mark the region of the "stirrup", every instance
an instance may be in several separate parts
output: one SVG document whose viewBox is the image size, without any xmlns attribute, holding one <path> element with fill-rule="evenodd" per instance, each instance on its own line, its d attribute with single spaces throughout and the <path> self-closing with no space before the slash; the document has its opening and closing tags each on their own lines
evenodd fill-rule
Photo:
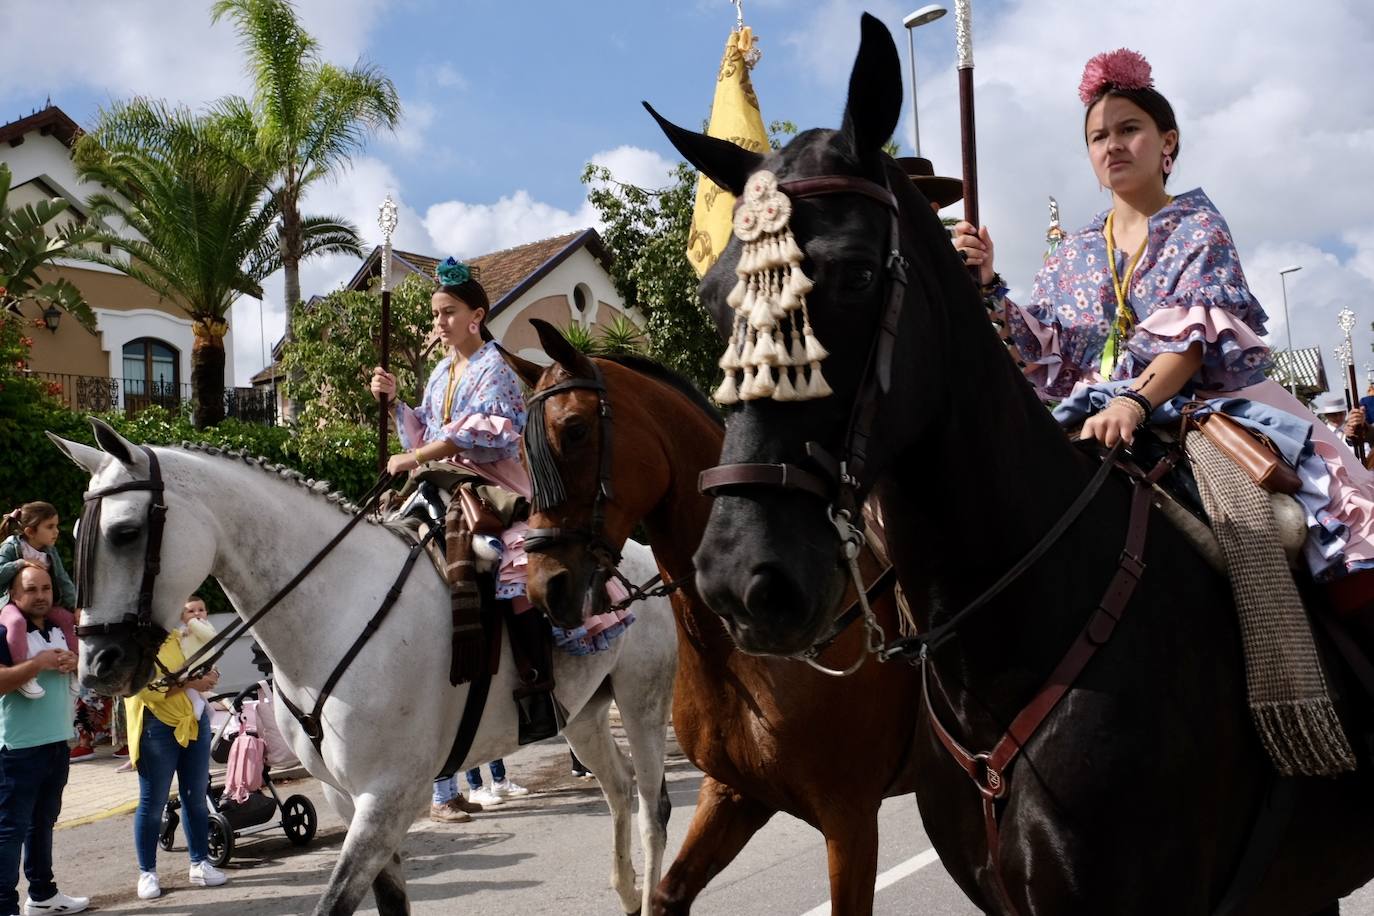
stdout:
<svg viewBox="0 0 1374 916">
<path fill-rule="evenodd" d="M 531 693 L 516 698 L 518 717 L 518 744 L 522 746 L 544 740 L 558 735 L 566 725 L 567 719 L 566 712 L 558 702 L 552 690 Z"/>
</svg>

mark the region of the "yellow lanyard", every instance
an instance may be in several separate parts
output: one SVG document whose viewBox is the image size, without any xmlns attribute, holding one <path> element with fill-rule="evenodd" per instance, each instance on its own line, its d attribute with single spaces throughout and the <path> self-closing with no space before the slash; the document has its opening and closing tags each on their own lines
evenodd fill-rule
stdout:
<svg viewBox="0 0 1374 916">
<path fill-rule="evenodd" d="M 1108 380 L 1115 371 L 1119 346 L 1135 322 L 1135 317 L 1128 304 L 1129 292 L 1134 273 L 1146 249 L 1149 235 L 1148 228 L 1140 246 L 1130 260 L 1124 279 L 1119 276 L 1116 259 L 1116 251 L 1113 232 L 1114 211 L 1107 215 L 1104 231 L 1111 276 L 1116 302 L 1116 312 L 1100 365 L 1100 375 Z"/>
<path fill-rule="evenodd" d="M 445 425 L 452 421 L 450 414 L 457 384 L 460 378 L 457 372 L 456 356 L 451 361 L 448 373 L 449 377 L 443 402 L 440 426 Z"/>
</svg>

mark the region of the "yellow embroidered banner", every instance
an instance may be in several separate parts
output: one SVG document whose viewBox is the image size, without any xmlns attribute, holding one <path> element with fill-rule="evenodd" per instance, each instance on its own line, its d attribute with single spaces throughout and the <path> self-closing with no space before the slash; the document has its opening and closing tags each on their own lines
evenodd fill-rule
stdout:
<svg viewBox="0 0 1374 916">
<path fill-rule="evenodd" d="M 711 136 L 728 140 L 754 152 L 767 153 L 768 141 L 757 98 L 749 74 L 757 55 L 754 51 L 754 39 L 750 27 L 743 27 L 731 33 L 727 40 L 718 78 L 707 133 Z M 686 255 L 700 277 L 715 263 L 731 237 L 734 196 L 702 175 L 699 181 Z"/>
</svg>

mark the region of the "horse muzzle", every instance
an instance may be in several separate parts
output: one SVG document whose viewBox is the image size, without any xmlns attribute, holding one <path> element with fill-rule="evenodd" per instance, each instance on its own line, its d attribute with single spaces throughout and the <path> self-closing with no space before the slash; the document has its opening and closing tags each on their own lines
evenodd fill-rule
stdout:
<svg viewBox="0 0 1374 916">
<path fill-rule="evenodd" d="M 153 661 L 131 640 L 107 636 L 81 638 L 78 674 L 80 685 L 102 695 L 117 697 L 132 695 L 149 682 L 153 674 Z"/>
</svg>

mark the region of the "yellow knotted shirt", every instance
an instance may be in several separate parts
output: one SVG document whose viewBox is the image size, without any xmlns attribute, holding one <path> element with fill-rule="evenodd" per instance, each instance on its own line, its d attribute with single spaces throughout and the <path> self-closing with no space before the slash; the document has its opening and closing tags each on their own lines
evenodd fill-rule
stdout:
<svg viewBox="0 0 1374 916">
<path fill-rule="evenodd" d="M 192 701 L 183 688 L 165 691 L 146 688 L 124 699 L 128 730 L 130 762 L 136 769 L 139 756 L 145 711 L 150 711 L 161 722 L 174 730 L 174 736 L 180 746 L 186 747 L 198 738 L 199 720 L 195 715 Z M 167 671 L 176 671 L 184 664 L 185 658 L 177 634 L 173 631 L 159 649 L 158 658 Z"/>
</svg>

